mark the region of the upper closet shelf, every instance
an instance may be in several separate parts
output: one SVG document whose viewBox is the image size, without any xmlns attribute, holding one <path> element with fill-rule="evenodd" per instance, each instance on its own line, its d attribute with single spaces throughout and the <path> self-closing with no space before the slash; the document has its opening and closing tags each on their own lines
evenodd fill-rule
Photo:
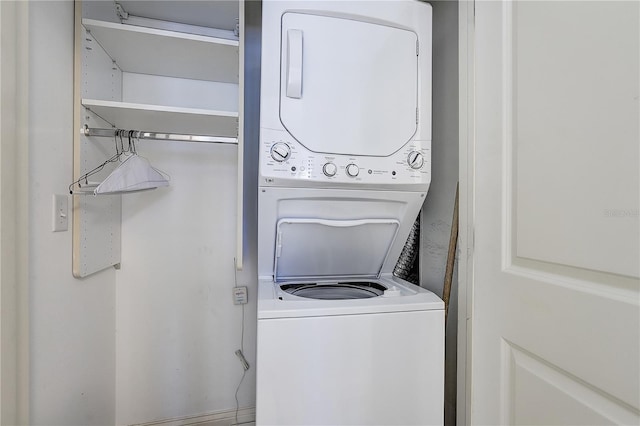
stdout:
<svg viewBox="0 0 640 426">
<path fill-rule="evenodd" d="M 82 19 L 83 25 L 123 71 L 128 72 L 231 83 L 238 83 L 238 41 L 143 27 L 108 22 L 89 19 Z"/>
<path fill-rule="evenodd" d="M 146 129 L 158 132 L 196 134 L 226 137 L 237 137 L 238 131 L 238 112 L 233 112 L 162 106 L 90 99 L 82 99 L 82 104 L 115 127 L 127 129 Z"/>
</svg>

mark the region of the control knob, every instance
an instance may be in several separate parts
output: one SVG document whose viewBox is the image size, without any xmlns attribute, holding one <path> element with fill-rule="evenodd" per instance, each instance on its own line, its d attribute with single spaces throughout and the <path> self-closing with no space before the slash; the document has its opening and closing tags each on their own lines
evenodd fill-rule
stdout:
<svg viewBox="0 0 640 426">
<path fill-rule="evenodd" d="M 346 171 L 347 175 L 351 177 L 355 177 L 358 176 L 359 172 L 359 167 L 355 164 L 352 163 L 346 166 Z"/>
<path fill-rule="evenodd" d="M 422 153 L 418 151 L 414 151 L 410 152 L 407 158 L 407 162 L 409 166 L 413 169 L 419 169 L 423 166 L 424 162 L 424 157 Z"/>
<path fill-rule="evenodd" d="M 279 142 L 274 144 L 271 148 L 271 156 L 275 161 L 282 162 L 286 161 L 290 156 L 291 152 L 290 148 L 285 142 Z"/>
<path fill-rule="evenodd" d="M 330 163 L 326 163 L 323 167 L 323 172 L 326 176 L 331 177 L 336 175 L 337 169 L 336 165 L 334 163 L 328 162 Z"/>
</svg>

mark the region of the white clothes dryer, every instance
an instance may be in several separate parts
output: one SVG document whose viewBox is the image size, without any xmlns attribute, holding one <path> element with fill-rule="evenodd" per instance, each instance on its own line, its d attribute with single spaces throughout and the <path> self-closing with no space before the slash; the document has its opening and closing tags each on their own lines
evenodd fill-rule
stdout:
<svg viewBox="0 0 640 426">
<path fill-rule="evenodd" d="M 431 175 L 431 5 L 418 0 L 359 1 L 293 1 L 265 0 L 263 4 L 260 141 L 260 186 L 384 189 L 427 192 Z"/>
</svg>

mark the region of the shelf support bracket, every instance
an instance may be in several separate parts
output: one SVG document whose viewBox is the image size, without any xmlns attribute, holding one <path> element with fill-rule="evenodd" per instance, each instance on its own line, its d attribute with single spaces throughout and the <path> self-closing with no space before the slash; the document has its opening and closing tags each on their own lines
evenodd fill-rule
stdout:
<svg viewBox="0 0 640 426">
<path fill-rule="evenodd" d="M 126 11 L 120 3 L 115 3 L 115 10 L 118 17 L 119 17 L 121 21 L 126 20 L 129 18 L 129 13 L 127 12 Z"/>
</svg>

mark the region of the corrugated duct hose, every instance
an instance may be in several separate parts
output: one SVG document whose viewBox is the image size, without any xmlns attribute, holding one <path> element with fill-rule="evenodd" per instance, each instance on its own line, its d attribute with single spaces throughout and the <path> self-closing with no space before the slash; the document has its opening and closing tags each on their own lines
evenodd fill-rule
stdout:
<svg viewBox="0 0 640 426">
<path fill-rule="evenodd" d="M 393 275 L 417 285 L 419 285 L 416 261 L 419 250 L 418 246 L 420 238 L 420 218 L 419 215 L 412 227 L 406 242 L 404 246 L 393 271 Z"/>
</svg>

